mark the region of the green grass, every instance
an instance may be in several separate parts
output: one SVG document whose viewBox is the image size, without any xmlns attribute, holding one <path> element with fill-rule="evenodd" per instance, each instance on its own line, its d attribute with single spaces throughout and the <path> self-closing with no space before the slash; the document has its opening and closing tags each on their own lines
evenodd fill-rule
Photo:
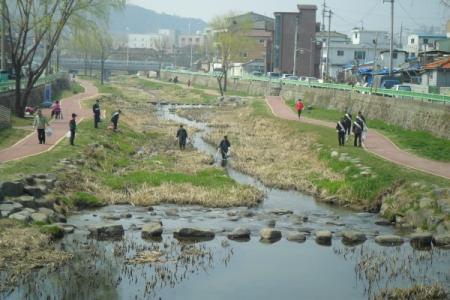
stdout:
<svg viewBox="0 0 450 300">
<path fill-rule="evenodd" d="M 138 171 L 132 172 L 119 177 L 111 175 L 109 176 L 103 177 L 103 183 L 113 189 L 117 190 L 127 188 L 134 188 L 145 183 L 154 186 L 159 186 L 164 183 L 171 183 L 176 184 L 189 183 L 196 186 L 215 188 L 230 187 L 236 184 L 235 182 L 227 176 L 223 170 L 219 169 L 208 169 L 192 174 L 168 172 L 160 172 Z"/>
<path fill-rule="evenodd" d="M 338 148 L 336 134 L 334 130 L 320 126 L 301 123 L 293 121 L 286 121 L 278 119 L 271 114 L 264 102 L 253 102 L 254 115 L 261 117 L 271 118 L 276 122 L 287 122 L 298 136 L 308 133 L 314 134 L 317 138 L 317 142 L 323 145 L 322 150 L 319 151 L 319 158 L 327 163 L 328 167 L 337 173 L 344 174 L 344 179 L 340 181 L 333 181 L 323 180 L 320 174 L 310 180 L 321 189 L 325 189 L 332 194 L 336 193 L 339 194 L 351 195 L 349 200 L 355 200 L 362 203 L 370 203 L 386 190 L 402 180 L 409 182 L 422 182 L 431 188 L 433 185 L 448 186 L 450 182 L 448 180 L 398 166 L 380 158 L 362 149 L 349 146 Z M 357 176 L 355 179 L 353 175 L 358 175 L 362 171 L 353 164 L 353 163 L 339 160 L 331 157 L 331 151 L 346 152 L 352 158 L 359 159 L 363 165 L 371 168 L 373 173 L 377 175 L 377 178 Z M 318 151 L 315 147 L 311 146 L 311 151 Z M 348 172 L 342 171 L 348 167 Z"/>
<path fill-rule="evenodd" d="M 398 146 L 403 149 L 411 152 L 423 157 L 439 161 L 450 162 L 450 140 L 437 137 L 428 132 L 407 130 L 395 125 L 391 125 L 379 120 L 372 120 L 368 119 L 367 122 L 369 129 L 375 129 L 389 138 Z M 343 117 L 343 112 L 314 107 L 311 111 L 305 110 L 302 115 L 310 118 L 336 122 Z M 295 106 L 295 100 L 288 101 L 293 110 Z"/>
<path fill-rule="evenodd" d="M 104 203 L 97 198 L 96 196 L 86 192 L 76 192 L 68 198 L 68 201 L 66 201 L 66 204 L 77 207 L 79 209 L 94 208 L 104 206 Z"/>
<path fill-rule="evenodd" d="M 11 121 L 12 128 L 13 127 L 22 127 L 31 126 L 33 125 L 34 117 L 18 118 L 20 117 L 12 116 Z"/>
<path fill-rule="evenodd" d="M 84 89 L 79 83 L 75 82 L 71 82 L 70 84 L 70 88 L 56 91 L 52 96 L 52 97 L 54 101 L 59 100 L 66 98 L 67 98 L 76 94 L 84 92 Z"/>
<path fill-rule="evenodd" d="M 0 150 L 11 146 L 15 144 L 15 143 L 29 134 L 30 134 L 30 131 L 22 129 L 11 128 L 7 128 L 5 129 L 0 129 Z"/>
</svg>

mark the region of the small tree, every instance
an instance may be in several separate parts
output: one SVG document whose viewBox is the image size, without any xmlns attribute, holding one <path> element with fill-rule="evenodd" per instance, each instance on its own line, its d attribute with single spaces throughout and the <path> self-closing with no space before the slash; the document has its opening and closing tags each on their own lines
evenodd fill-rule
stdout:
<svg viewBox="0 0 450 300">
<path fill-rule="evenodd" d="M 157 77 L 159 78 L 159 77 L 161 73 L 162 65 L 170 48 L 173 45 L 170 45 L 169 37 L 164 35 L 160 35 L 159 39 L 155 40 L 153 47 L 156 52 L 156 56 L 158 60 L 159 65 Z"/>
<path fill-rule="evenodd" d="M 249 33 L 253 26 L 253 22 L 249 19 L 237 19 L 234 14 L 225 15 L 216 17 L 211 21 L 210 26 L 213 30 L 214 40 L 220 60 L 222 66 L 220 70 L 214 72 L 218 82 L 220 92 L 222 96 L 227 90 L 228 71 L 230 66 L 233 61 L 238 61 L 242 59 L 242 54 L 243 50 L 251 48 L 254 41 L 249 37 Z"/>
<path fill-rule="evenodd" d="M 64 29 L 69 25 L 91 24 L 108 17 L 110 9 L 116 7 L 121 7 L 125 4 L 125 0 L 14 0 L 8 1 L 2 0 L 4 6 L 2 18 L 8 35 L 8 41 L 11 46 L 11 58 L 12 66 L 16 76 L 15 83 L 15 114 L 24 117 L 24 110 L 34 85 L 46 69 L 55 47 Z M 26 81 L 22 89 L 22 69 L 27 66 L 28 71 L 25 77 Z M 45 45 L 45 50 L 39 61 L 36 59 L 41 47 Z"/>
</svg>

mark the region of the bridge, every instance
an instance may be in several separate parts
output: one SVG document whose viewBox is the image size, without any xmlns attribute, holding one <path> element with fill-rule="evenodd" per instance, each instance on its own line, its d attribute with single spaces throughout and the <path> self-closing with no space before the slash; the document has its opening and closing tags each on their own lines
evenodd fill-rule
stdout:
<svg viewBox="0 0 450 300">
<path fill-rule="evenodd" d="M 160 62 L 148 61 L 138 61 L 110 60 L 106 60 L 104 64 L 104 70 L 114 70 L 134 72 L 141 71 L 146 71 L 144 72 L 153 71 L 158 71 L 160 66 Z M 82 70 L 86 68 L 86 64 L 83 59 L 63 58 L 60 61 L 60 66 L 67 70 Z M 101 60 L 97 59 L 98 60 L 89 60 L 87 63 L 87 69 L 101 70 Z"/>
</svg>

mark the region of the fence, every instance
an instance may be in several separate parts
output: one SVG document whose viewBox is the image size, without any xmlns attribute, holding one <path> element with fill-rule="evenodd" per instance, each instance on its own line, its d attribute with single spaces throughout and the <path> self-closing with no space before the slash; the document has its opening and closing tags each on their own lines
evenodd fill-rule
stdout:
<svg viewBox="0 0 450 300">
<path fill-rule="evenodd" d="M 355 86 L 345 84 L 323 83 L 312 81 L 284 80 L 286 79 L 272 79 L 261 76 L 243 76 L 241 77 L 232 77 L 240 80 L 261 81 L 284 84 L 294 86 L 303 86 L 313 88 L 331 89 L 368 94 L 373 94 L 388 97 L 394 97 L 402 99 L 436 102 L 444 104 L 450 104 L 450 96 L 437 94 L 408 91 L 398 91 L 390 89 L 386 89 Z M 208 73 L 186 71 L 184 70 L 166 70 L 166 72 L 177 74 L 182 74 L 200 76 L 214 76 L 214 74 Z"/>
<path fill-rule="evenodd" d="M 0 129 L 8 128 L 11 127 L 11 110 L 3 106 L 0 106 Z"/>
<path fill-rule="evenodd" d="M 50 83 L 58 79 L 64 78 L 68 74 L 65 72 L 60 72 L 58 73 L 52 74 L 38 79 L 34 86 L 39 86 L 45 84 Z M 0 84 L 0 92 L 10 91 L 11 90 L 15 90 L 15 81 L 13 80 L 8 80 L 10 81 L 2 82 Z M 25 88 L 25 84 L 26 84 L 25 80 L 21 80 L 21 89 Z"/>
</svg>

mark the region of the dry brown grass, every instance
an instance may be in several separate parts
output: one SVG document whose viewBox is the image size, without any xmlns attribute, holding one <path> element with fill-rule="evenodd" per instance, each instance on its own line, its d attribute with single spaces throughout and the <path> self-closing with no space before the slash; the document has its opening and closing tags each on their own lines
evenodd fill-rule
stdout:
<svg viewBox="0 0 450 300">
<path fill-rule="evenodd" d="M 34 270 L 47 266 L 55 267 L 65 262 L 71 258 L 71 254 L 56 250 L 54 245 L 51 241 L 49 235 L 41 233 L 37 227 L 25 227 L 19 223 L 8 219 L 0 220 L 0 271 L 4 271 L 9 275 L 0 282 L 0 291 L 5 289 L 17 282 L 20 278 Z"/>
<path fill-rule="evenodd" d="M 248 107 L 231 108 L 227 107 L 220 107 L 216 113 L 208 114 L 207 117 L 214 129 L 207 139 L 214 143 L 218 143 L 224 135 L 228 135 L 232 145 L 232 163 L 234 167 L 246 173 L 255 175 L 267 185 L 287 189 L 294 189 L 316 194 L 316 190 L 311 181 L 311 177 L 333 180 L 340 180 L 342 175 L 331 172 L 324 162 L 320 161 L 316 152 L 311 151 L 310 147 L 316 140 L 313 135 L 307 134 L 299 135 L 284 123 L 274 119 L 255 118 L 252 114 L 252 108 Z"/>
</svg>

